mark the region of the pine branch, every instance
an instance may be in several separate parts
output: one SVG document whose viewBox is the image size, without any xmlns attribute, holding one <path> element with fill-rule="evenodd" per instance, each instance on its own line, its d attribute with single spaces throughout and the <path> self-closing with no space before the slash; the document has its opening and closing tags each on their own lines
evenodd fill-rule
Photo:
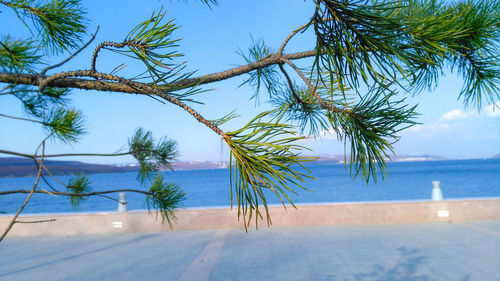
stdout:
<svg viewBox="0 0 500 281">
<path fill-rule="evenodd" d="M 44 158 L 66 157 L 92 156 L 99 157 L 109 157 L 120 156 L 129 155 L 135 153 L 134 151 L 127 151 L 129 152 L 117 153 L 76 153 L 54 154 L 49 154 L 44 156 Z M 39 156 L 29 154 L 11 151 L 0 149 L 0 154 L 5 154 L 23 157 L 33 159 L 41 157 Z"/>
<path fill-rule="evenodd" d="M 3 117 L 15 120 L 26 121 L 34 123 L 37 123 L 45 126 L 49 126 L 51 124 L 37 120 L 27 118 L 12 116 L 0 113 L 0 116 Z"/>
<path fill-rule="evenodd" d="M 41 76 L 45 76 L 46 72 L 49 70 L 59 67 L 63 65 L 75 57 L 82 51 L 87 47 L 90 45 L 90 44 L 95 38 L 99 30 L 99 25 L 96 30 L 89 40 L 88 40 L 86 44 L 85 44 L 67 58 L 59 63 L 54 65 L 48 66 L 41 71 L 40 74 Z"/>
<path fill-rule="evenodd" d="M 96 63 L 99 52 L 104 48 L 109 47 L 117 48 L 120 49 L 125 47 L 130 46 L 140 47 L 137 43 L 128 41 L 126 41 L 119 43 L 107 41 L 108 42 L 103 42 L 98 45 L 95 49 L 91 60 L 91 69 L 92 71 L 96 71 Z"/>
<path fill-rule="evenodd" d="M 137 93 L 148 95 L 154 95 L 160 97 L 169 102 L 182 108 L 200 122 L 208 127 L 221 136 L 226 135 L 223 131 L 202 116 L 196 111 L 178 99 L 170 95 L 166 92 L 152 87 L 148 84 L 136 82 L 114 75 L 101 73 L 90 70 L 82 70 L 78 71 L 71 71 L 58 73 L 41 80 L 38 86 L 40 91 L 43 91 L 46 86 L 52 83 L 52 81 L 56 81 L 60 79 L 65 79 L 69 77 L 90 77 L 109 80 L 116 81 L 133 89 Z"/>
<path fill-rule="evenodd" d="M 38 223 L 53 222 L 57 220 L 55 219 L 47 219 L 45 220 L 26 221 L 22 221 L 16 220 L 15 223 L 26 224 L 33 224 Z"/>
<path fill-rule="evenodd" d="M 153 196 L 155 194 L 152 192 L 144 191 L 136 189 L 132 189 L 122 188 L 123 189 L 118 189 L 92 192 L 78 193 L 66 192 L 56 191 L 36 190 L 32 192 L 34 193 L 52 195 L 58 195 L 74 197 L 87 197 L 91 196 L 108 194 L 124 192 L 130 192 Z M 31 190 L 18 189 L 16 190 L 9 190 L 0 192 L 0 196 L 4 195 L 21 194 L 27 194 L 31 193 Z"/>
<path fill-rule="evenodd" d="M 296 92 L 292 81 L 290 77 L 284 68 L 282 64 L 279 64 L 279 67 L 281 71 L 285 77 L 289 86 L 289 88 L 296 102 L 299 102 L 303 107 L 305 106 L 304 102 Z"/>
<path fill-rule="evenodd" d="M 26 198 L 24 202 L 18 210 L 11 220 L 9 224 L 0 237 L 0 242 L 2 241 L 11 229 L 14 224 L 15 224 L 16 220 L 19 215 L 23 210 L 35 192 L 39 182 L 42 172 L 43 162 L 43 158 L 45 147 L 45 139 L 41 142 L 42 150 L 42 156 L 40 162 L 40 166 L 38 169 L 37 178 L 36 176 L 35 182 L 32 188 L 26 193 L 29 193 L 28 197 Z M 35 152 L 35 155 L 40 147 L 40 146 L 39 146 Z"/>
<path fill-rule="evenodd" d="M 175 91 L 184 89 L 199 85 L 204 85 L 238 76 L 261 68 L 281 63 L 281 58 L 277 55 L 273 55 L 260 61 L 253 63 L 219 72 L 182 80 L 171 84 L 161 84 L 157 85 L 159 89 L 164 89 L 170 91 Z M 59 88 L 68 88 L 126 93 L 141 94 L 141 92 L 129 86 L 118 82 L 98 81 L 87 79 L 80 79 L 74 78 L 62 77 L 49 82 L 47 86 Z M 0 72 L 0 83 L 40 86 L 40 81 L 46 80 L 49 76 L 43 76 L 38 74 L 14 73 Z M 316 56 L 316 51 L 307 51 L 303 52 L 282 55 L 282 59 L 295 60 Z M 144 86 L 150 85 L 148 83 L 134 82 Z"/>
<path fill-rule="evenodd" d="M 49 191 L 43 190 L 22 190 L 24 189 L 1 191 L 0 196 L 16 194 L 28 194 L 33 195 L 34 193 L 38 194 L 55 195 L 67 196 L 71 198 L 83 198 L 93 196 L 103 196 L 107 194 L 126 192 L 138 193 L 146 196 L 146 205 L 149 211 L 153 209 L 161 213 L 162 220 L 166 220 L 171 228 L 173 223 L 176 219 L 174 210 L 178 208 L 185 195 L 176 185 L 168 184 L 163 184 L 163 176 L 155 179 L 152 186 L 149 191 L 145 191 L 136 189 L 118 189 L 102 191 L 78 193 L 74 192 Z"/>
</svg>

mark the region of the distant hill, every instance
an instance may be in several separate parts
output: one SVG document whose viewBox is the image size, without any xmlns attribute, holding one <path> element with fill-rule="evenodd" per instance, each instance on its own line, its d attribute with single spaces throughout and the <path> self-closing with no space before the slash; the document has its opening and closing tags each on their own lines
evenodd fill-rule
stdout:
<svg viewBox="0 0 500 281">
<path fill-rule="evenodd" d="M 215 169 L 220 168 L 227 167 L 227 163 L 223 163 L 222 166 L 219 161 L 180 161 L 172 164 L 172 168 L 175 170 L 194 170 L 211 169 Z"/>
<path fill-rule="evenodd" d="M 386 161 L 393 162 L 400 162 L 429 161 L 446 160 L 445 157 L 433 155 L 424 154 L 422 155 L 397 155 L 390 158 L 392 159 L 385 159 Z M 321 155 L 317 156 L 311 156 L 316 157 L 319 159 L 309 164 L 317 164 L 338 163 L 343 163 L 345 158 L 348 162 L 350 159 L 349 154 L 345 157 L 342 155 Z"/>
<path fill-rule="evenodd" d="M 403 162 L 418 161 L 429 161 L 446 160 L 446 158 L 441 156 L 431 155 L 427 154 L 423 154 L 421 155 L 396 155 L 395 157 L 391 157 L 391 161 Z"/>
<path fill-rule="evenodd" d="M 136 171 L 140 168 L 135 164 L 108 165 L 92 164 L 74 161 L 44 160 L 44 165 L 46 165 L 54 175 L 72 175 L 80 173 L 90 174 L 103 173 L 117 173 L 133 171 Z M 37 170 L 33 160 L 25 158 L 10 157 L 4 158 L 0 157 L 0 177 L 25 177 L 36 176 Z M 214 169 L 224 167 L 219 161 L 187 161 L 185 162 L 176 162 L 172 165 L 174 170 L 186 170 L 209 169 Z"/>
<path fill-rule="evenodd" d="M 50 168 L 51 172 L 56 175 L 72 175 L 80 173 L 90 174 L 103 173 L 116 173 L 136 171 L 140 168 L 134 164 L 116 165 L 111 165 L 91 164 L 75 161 L 44 160 L 45 165 Z M 24 158 L 9 157 L 5 158 L 0 157 L 0 177 L 23 177 L 36 176 L 37 170 L 33 160 Z M 207 169 L 228 168 L 228 163 L 221 163 L 218 161 L 180 161 L 172 164 L 174 170 L 190 170 Z M 426 161 L 443 160 L 443 157 L 431 155 L 416 155 L 412 156 L 404 155 L 399 155 L 387 161 Z M 335 164 L 344 163 L 344 155 L 320 155 L 315 157 L 319 158 L 315 161 L 309 162 L 308 165 L 329 164 Z M 500 158 L 500 154 L 496 154 L 493 158 Z M 347 161 L 349 161 L 349 156 L 346 157 Z"/>
<path fill-rule="evenodd" d="M 499 154 L 494 155 L 490 158 L 496 159 L 500 158 L 500 152 Z"/>
<path fill-rule="evenodd" d="M 100 173 L 114 173 L 132 171 L 138 170 L 138 167 L 108 165 L 92 164 L 84 163 L 76 161 L 66 161 L 44 160 L 44 164 L 48 167 L 53 174 L 58 175 L 71 175 L 79 173 L 91 174 Z M 36 176 L 37 172 L 37 169 L 33 160 L 29 159 L 12 157 L 4 158 L 0 157 L 0 177 L 21 177 Z"/>
<path fill-rule="evenodd" d="M 333 164 L 344 163 L 344 155 L 319 155 L 317 156 L 311 156 L 313 157 L 317 157 L 319 158 L 315 161 L 308 163 L 313 165 L 318 164 Z M 348 157 L 347 160 L 349 159 Z"/>
</svg>

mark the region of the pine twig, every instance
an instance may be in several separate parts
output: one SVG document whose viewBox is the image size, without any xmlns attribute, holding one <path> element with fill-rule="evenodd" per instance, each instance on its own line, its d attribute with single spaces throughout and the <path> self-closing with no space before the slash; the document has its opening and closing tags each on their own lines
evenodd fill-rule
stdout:
<svg viewBox="0 0 500 281">
<path fill-rule="evenodd" d="M 55 219 L 47 219 L 45 220 L 28 221 L 20 221 L 16 220 L 15 223 L 28 224 L 40 223 L 49 222 L 53 222 L 57 220 Z"/>
<path fill-rule="evenodd" d="M 41 76 L 45 76 L 46 72 L 51 69 L 53 69 L 59 67 L 63 65 L 73 58 L 79 53 L 83 50 L 90 45 L 90 44 L 95 38 L 99 30 L 99 26 L 98 26 L 95 32 L 86 44 L 84 45 L 71 55 L 60 63 L 54 65 L 48 66 L 41 71 L 40 74 Z"/>
<path fill-rule="evenodd" d="M 43 157 L 45 149 L 45 139 L 41 142 L 42 150 L 42 156 L 40 162 L 40 167 L 39 167 L 37 176 L 34 184 L 31 190 L 30 191 L 28 196 L 22 205 L 11 220 L 9 224 L 0 237 L 0 242 L 2 241 L 11 229 L 16 222 L 16 220 L 19 215 L 23 210 L 35 192 L 39 182 L 42 173 L 43 161 Z M 38 150 L 40 146 L 36 149 Z"/>
<path fill-rule="evenodd" d="M 154 193 L 146 191 L 135 189 L 121 189 L 101 191 L 82 193 L 75 193 L 56 191 L 48 191 L 43 189 L 41 190 L 36 190 L 32 192 L 39 194 L 58 195 L 76 197 L 86 197 L 99 195 L 116 193 L 123 192 L 129 192 L 140 193 L 146 195 L 153 196 Z M 14 194 L 27 194 L 31 193 L 31 190 L 20 189 L 18 190 L 9 190 L 0 192 L 0 196 Z"/>
<path fill-rule="evenodd" d="M 138 45 L 134 43 L 129 41 L 124 41 L 120 43 L 119 43 L 107 41 L 105 42 L 103 42 L 96 47 L 93 54 L 91 61 L 91 69 L 92 71 L 96 71 L 96 62 L 98 55 L 98 54 L 102 48 L 109 47 L 119 48 L 120 49 L 130 45 L 135 45 L 137 46 Z"/>
<path fill-rule="evenodd" d="M 279 67 L 281 71 L 284 75 L 288 83 L 293 96 L 294 96 L 295 100 L 301 104 L 304 108 L 304 103 L 303 101 L 296 92 L 293 85 L 292 81 L 288 74 L 284 68 L 282 64 L 279 64 Z"/>
<path fill-rule="evenodd" d="M 0 116 L 3 117 L 11 119 L 16 120 L 26 121 L 36 123 L 47 126 L 49 125 L 48 123 L 39 121 L 37 120 L 31 119 L 20 117 L 13 116 L 2 114 L 0 112 Z"/>
</svg>

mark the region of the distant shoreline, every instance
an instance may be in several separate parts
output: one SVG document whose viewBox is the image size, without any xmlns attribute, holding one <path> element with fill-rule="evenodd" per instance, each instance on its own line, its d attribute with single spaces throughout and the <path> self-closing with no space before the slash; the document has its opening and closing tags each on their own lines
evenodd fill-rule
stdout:
<svg viewBox="0 0 500 281">
<path fill-rule="evenodd" d="M 108 173 L 118 173 L 132 171 L 137 171 L 139 167 L 121 167 L 114 165 L 91 164 L 74 161 L 63 161 L 45 160 L 44 165 L 49 168 L 54 175 L 73 175 L 81 173 L 87 174 Z M 15 157 L 9 157 L 7 158 L 0 158 L 0 178 L 29 177 L 35 177 L 38 171 L 32 159 L 19 158 Z"/>
<path fill-rule="evenodd" d="M 134 172 L 139 170 L 139 166 L 135 164 L 107 165 L 101 164 L 92 164 L 75 161 L 52 161 L 48 160 L 44 162 L 54 175 L 63 176 L 69 176 L 77 174 L 96 174 L 113 173 Z M 0 178 L 34 177 L 38 172 L 32 160 L 28 159 L 12 157 L 4 158 L 0 157 Z M 172 168 L 179 171 L 192 170 L 206 170 L 226 168 L 230 165 L 226 162 L 210 161 L 181 161 L 173 163 Z M 453 161 L 476 160 L 499 159 L 495 157 L 490 158 L 468 159 L 447 159 L 442 157 L 429 155 L 420 155 L 418 156 L 397 156 L 390 160 L 386 159 L 388 163 L 397 162 L 415 162 L 438 161 Z M 317 160 L 309 163 L 311 165 L 325 165 L 346 164 L 343 157 L 321 157 Z M 167 168 L 162 171 L 168 171 Z"/>
</svg>

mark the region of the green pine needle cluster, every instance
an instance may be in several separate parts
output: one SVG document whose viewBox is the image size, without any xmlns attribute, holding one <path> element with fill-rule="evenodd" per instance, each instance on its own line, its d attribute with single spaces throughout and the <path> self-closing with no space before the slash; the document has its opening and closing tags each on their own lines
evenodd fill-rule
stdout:
<svg viewBox="0 0 500 281">
<path fill-rule="evenodd" d="M 211 120 L 210 121 L 212 124 L 218 127 L 236 118 L 240 117 L 240 116 L 237 112 L 236 114 L 236 110 L 233 110 L 233 111 L 217 119 Z"/>
<path fill-rule="evenodd" d="M 177 142 L 163 137 L 156 145 L 151 132 L 140 128 L 135 131 L 135 132 L 129 142 L 129 149 L 136 160 L 139 162 L 140 168 L 138 175 L 138 179 L 142 184 L 147 179 L 151 179 L 154 172 L 158 171 L 161 168 L 172 168 L 172 162 L 179 156 Z"/>
<path fill-rule="evenodd" d="M 164 178 L 162 174 L 157 174 L 153 181 L 152 185 L 149 191 L 152 195 L 147 195 L 145 205 L 150 213 L 152 209 L 156 210 L 156 215 L 160 214 L 162 218 L 162 221 L 167 221 L 171 229 L 173 224 L 177 218 L 175 212 L 177 209 L 183 206 L 182 203 L 185 198 L 185 194 L 180 187 L 174 184 L 170 184 L 164 183 Z"/>
<path fill-rule="evenodd" d="M 45 128 L 49 131 L 52 136 L 64 143 L 70 143 L 77 142 L 81 135 L 85 134 L 83 114 L 82 116 L 81 112 L 75 109 L 68 109 L 60 107 L 52 110 L 43 117 Z"/>
<path fill-rule="evenodd" d="M 359 174 L 368 183 L 371 177 L 376 181 L 377 179 L 377 166 L 380 170 L 383 178 L 386 173 L 386 161 L 394 154 L 392 146 L 399 138 L 397 133 L 415 124 L 414 120 L 417 115 L 415 111 L 416 106 L 408 107 L 403 100 L 398 100 L 394 101 L 393 95 L 384 95 L 380 89 L 362 98 L 352 109 L 339 113 L 330 113 L 328 116 L 333 128 L 338 128 L 337 133 L 340 139 L 345 139 L 346 149 L 345 154 L 350 154 L 350 167 L 351 175 L 356 178 Z M 347 151 L 347 145 L 351 146 Z"/>
<path fill-rule="evenodd" d="M 214 5 L 218 3 L 218 1 L 216 0 L 199 0 L 202 2 L 208 5 Z"/>
<path fill-rule="evenodd" d="M 241 86 L 247 84 L 254 89 L 254 93 L 251 98 L 258 102 L 259 100 L 259 93 L 262 86 L 269 93 L 269 97 L 271 97 L 275 94 L 281 92 L 282 86 L 280 79 L 280 76 L 274 65 L 267 67 L 261 68 L 248 73 L 249 78 L 239 85 Z M 252 37 L 252 45 L 248 49 L 248 54 L 245 54 L 241 49 L 237 52 L 244 60 L 248 64 L 256 62 L 265 58 L 273 53 L 273 50 L 265 44 L 264 40 L 259 40 L 255 41 Z"/>
<path fill-rule="evenodd" d="M 498 57 L 498 45 L 500 41 L 500 2 L 487 0 L 477 1 L 468 0 L 445 5 L 438 1 L 416 2 L 410 10 L 409 16 L 415 20 L 412 28 L 415 40 L 426 47 L 425 54 L 433 60 L 426 64 L 432 66 L 426 71 L 427 75 L 437 77 L 440 68 L 448 64 L 462 75 L 464 82 L 460 95 L 466 105 L 472 105 L 480 108 L 483 103 L 493 103 L 500 99 L 499 93 L 500 61 Z M 438 83 L 436 78 L 433 83 Z M 416 53 L 417 56 L 423 53 Z"/>
<path fill-rule="evenodd" d="M 296 84 L 293 90 L 295 94 L 293 94 L 291 89 L 286 89 L 286 94 L 275 97 L 274 102 L 277 104 L 283 104 L 287 105 L 287 120 L 298 125 L 300 133 L 315 137 L 319 136 L 322 131 L 329 129 L 329 124 L 326 117 L 325 111 L 323 110 L 309 90 L 305 88 L 299 88 Z"/>
<path fill-rule="evenodd" d="M 392 11 L 402 4 L 395 3 L 375 3 L 368 6 L 366 1 L 345 1 L 326 0 L 324 1 L 316 1 L 319 8 L 313 19 L 313 26 L 317 39 L 316 49 L 318 54 L 315 63 L 319 76 L 323 75 L 319 70 L 328 69 L 326 73 L 330 76 L 330 80 L 337 80 L 340 90 L 345 93 L 344 85 L 348 85 L 356 89 L 360 86 L 360 82 L 369 83 L 373 81 L 380 84 L 400 73 L 404 78 L 408 75 L 405 70 L 397 61 L 408 64 L 410 59 L 404 51 L 404 46 L 398 45 L 397 32 L 405 28 L 399 18 L 391 17 Z"/>
<path fill-rule="evenodd" d="M 66 50 L 78 47 L 78 46 L 86 32 L 86 18 L 85 20 L 86 11 L 80 6 L 80 0 L 35 1 L 33 0 L 14 0 L 5 3 L 12 8 L 17 15 L 30 30 L 39 37 L 40 46 L 53 53 L 60 53 Z M 33 27 L 26 23 L 25 19 L 31 20 Z"/>
<path fill-rule="evenodd" d="M 286 108 L 264 112 L 260 114 L 239 130 L 227 133 L 225 140 L 231 151 L 230 165 L 231 197 L 231 205 L 234 197 L 238 206 L 238 216 L 242 216 L 246 227 L 254 217 L 257 224 L 259 218 L 264 219 L 258 205 L 264 206 L 267 223 L 271 224 L 266 196 L 266 192 L 271 192 L 279 198 L 283 204 L 287 202 L 294 206 L 288 194 L 295 193 L 294 187 L 301 188 L 305 178 L 312 178 L 308 169 L 302 165 L 306 162 L 311 161 L 316 158 L 300 156 L 299 152 L 307 148 L 295 144 L 304 137 L 295 136 L 294 126 L 279 122 L 283 119 Z"/>
<path fill-rule="evenodd" d="M 185 66 L 168 62 L 183 55 L 176 51 L 177 43 L 180 39 L 172 39 L 173 32 L 178 28 L 172 20 L 165 21 L 166 11 L 161 10 L 152 14 L 151 18 L 137 25 L 126 37 L 124 41 L 129 50 L 114 50 L 115 52 L 123 54 L 134 59 L 140 60 L 146 67 L 146 71 L 151 75 L 148 76 L 158 82 L 173 78 L 179 79 L 185 77 L 179 73 Z"/>
<path fill-rule="evenodd" d="M 4 72 L 21 72 L 25 71 L 29 72 L 33 71 L 34 67 L 41 62 L 41 56 L 37 54 L 37 47 L 34 41 L 28 40 L 14 39 L 9 35 L 3 35 L 0 41 L 0 70 Z"/>
<path fill-rule="evenodd" d="M 362 85 L 370 87 L 376 84 L 381 86 L 393 84 L 410 92 L 434 87 L 442 73 L 442 69 L 448 66 L 462 74 L 465 84 L 460 94 L 466 105 L 471 104 L 480 108 L 484 100 L 489 103 L 499 99 L 498 78 L 500 74 L 498 51 L 500 32 L 500 3 L 494 0 L 466 1 L 447 3 L 436 0 L 414 0 L 387 2 L 321 0 L 316 2 L 318 9 L 311 23 L 317 38 L 315 67 L 318 76 L 322 77 L 321 71 L 327 69 L 330 77 L 338 80 L 341 91 L 345 93 L 343 85 L 347 85 L 358 91 Z"/>
<path fill-rule="evenodd" d="M 51 108 L 64 106 L 68 101 L 66 97 L 70 91 L 69 89 L 65 89 L 59 88 L 47 87 L 42 94 L 36 89 L 32 87 L 26 86 L 21 86 L 17 85 L 8 88 L 3 93 L 12 95 L 18 99 L 22 104 L 24 111 L 29 115 L 40 118 L 46 114 Z"/>
<path fill-rule="evenodd" d="M 84 175 L 82 174 L 77 174 L 77 175 L 70 179 L 66 187 L 72 194 L 81 194 L 86 193 L 91 191 L 89 179 Z M 81 202 L 88 198 L 87 197 L 81 196 L 70 196 L 70 201 L 73 208 L 77 208 L 79 207 Z"/>
</svg>

